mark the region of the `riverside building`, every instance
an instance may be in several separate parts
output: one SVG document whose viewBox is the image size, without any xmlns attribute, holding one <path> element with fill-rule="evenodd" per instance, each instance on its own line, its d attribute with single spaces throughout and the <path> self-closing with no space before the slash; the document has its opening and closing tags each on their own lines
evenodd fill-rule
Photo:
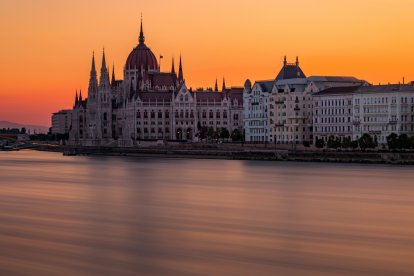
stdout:
<svg viewBox="0 0 414 276">
<path fill-rule="evenodd" d="M 187 88 L 184 77 L 181 56 L 180 57 L 178 72 L 176 72 L 173 59 L 171 70 L 167 72 L 161 72 L 158 61 L 154 54 L 146 44 L 141 20 L 141 27 L 137 46 L 131 51 L 125 63 L 123 80 L 116 79 L 113 68 L 111 78 L 106 64 L 105 53 L 103 53 L 99 81 L 93 55 L 87 98 L 83 99 L 81 93 L 75 97 L 69 141 L 74 145 L 120 146 L 134 146 L 141 140 L 149 139 L 154 140 L 197 140 L 202 127 L 217 129 L 225 128 L 231 133 L 242 128 L 243 96 L 243 88 L 228 88 L 223 84 L 222 91 L 218 91 L 217 84 L 215 91 L 193 91 Z"/>
<path fill-rule="evenodd" d="M 51 133 L 54 134 L 64 134 L 69 133 L 70 128 L 72 121 L 72 110 L 68 109 L 64 110 L 61 110 L 52 114 L 52 120 L 51 118 L 52 123 L 51 128 Z"/>
<path fill-rule="evenodd" d="M 414 135 L 414 86 L 410 84 L 395 84 L 391 85 L 375 85 L 362 87 L 353 93 L 353 139 L 357 140 L 365 133 L 369 134 L 380 144 L 387 144 L 387 138 L 391 133 L 402 134 L 406 134 L 410 136 Z"/>
<path fill-rule="evenodd" d="M 353 140 L 357 140 L 365 133 L 371 135 L 378 144 L 387 144 L 387 137 L 392 133 L 401 134 L 414 135 L 414 86 L 405 84 L 394 84 L 392 85 L 372 85 L 352 86 L 327 89 L 318 93 L 313 94 L 314 137 L 315 141 L 320 138 L 327 142 L 330 137 L 341 140 L 345 138 Z"/>
<path fill-rule="evenodd" d="M 283 66 L 274 80 L 268 81 L 259 81 L 254 84 L 252 88 L 249 87 L 250 81 L 246 81 L 244 96 L 244 118 L 245 136 L 246 142 L 268 142 L 278 144 L 313 144 L 313 94 L 329 88 L 356 85 L 360 85 L 364 82 L 352 77 L 318 76 L 306 77 L 299 64 L 299 60 L 297 57 L 295 63 L 288 63 L 285 56 Z"/>
</svg>

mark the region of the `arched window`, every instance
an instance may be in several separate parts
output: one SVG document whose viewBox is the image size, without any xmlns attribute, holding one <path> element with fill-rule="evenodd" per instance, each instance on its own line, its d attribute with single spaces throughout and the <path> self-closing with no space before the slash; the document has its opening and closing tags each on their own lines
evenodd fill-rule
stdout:
<svg viewBox="0 0 414 276">
<path fill-rule="evenodd" d="M 162 118 L 162 112 L 160 109 L 158 112 L 158 118 Z"/>
<path fill-rule="evenodd" d="M 155 118 L 155 113 L 153 109 L 151 112 L 151 118 Z"/>
<path fill-rule="evenodd" d="M 213 116 L 213 112 L 211 109 L 209 113 L 209 118 L 211 118 L 212 120 Z"/>
</svg>

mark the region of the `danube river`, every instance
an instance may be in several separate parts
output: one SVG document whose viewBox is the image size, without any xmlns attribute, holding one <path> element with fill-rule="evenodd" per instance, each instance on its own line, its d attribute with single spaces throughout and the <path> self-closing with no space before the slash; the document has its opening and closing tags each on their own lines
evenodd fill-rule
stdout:
<svg viewBox="0 0 414 276">
<path fill-rule="evenodd" d="M 20 151 L 16 152 L 0 152 L 0 275 L 255 275 L 414 275 L 414 167 L 376 165 L 210 160 L 166 159 L 146 159 L 123 157 L 65 157 L 58 153 Z"/>
</svg>

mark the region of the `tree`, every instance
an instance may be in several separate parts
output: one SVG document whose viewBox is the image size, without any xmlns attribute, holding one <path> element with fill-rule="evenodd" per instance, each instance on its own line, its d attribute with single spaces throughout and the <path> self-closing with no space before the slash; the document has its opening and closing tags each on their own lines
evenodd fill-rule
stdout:
<svg viewBox="0 0 414 276">
<path fill-rule="evenodd" d="M 230 137 L 230 133 L 229 133 L 228 129 L 223 127 L 224 128 L 221 128 L 220 134 L 220 138 L 224 139 L 228 139 Z"/>
<path fill-rule="evenodd" d="M 330 136 L 327 143 L 327 147 L 330 148 L 335 148 L 335 149 L 340 147 L 341 146 L 341 142 L 340 142 L 339 138 L 335 138 L 334 136 Z"/>
<path fill-rule="evenodd" d="M 360 148 L 364 150 L 368 148 L 375 148 L 375 143 L 373 139 L 369 134 L 366 133 L 362 135 L 362 136 L 358 141 Z"/>
<path fill-rule="evenodd" d="M 213 127 L 209 127 L 207 133 L 207 137 L 211 139 L 211 138 L 215 138 L 213 137 L 217 134 L 216 133 Z"/>
<path fill-rule="evenodd" d="M 324 148 L 325 146 L 325 141 L 322 139 L 317 139 L 315 142 L 315 146 L 318 148 Z"/>
<path fill-rule="evenodd" d="M 350 148 L 352 147 L 351 143 L 352 145 L 351 139 L 348 137 L 344 137 L 342 141 L 341 146 L 343 148 Z"/>
<path fill-rule="evenodd" d="M 199 128 L 199 133 L 200 139 L 204 139 L 207 138 L 208 128 L 205 126 Z"/>
<path fill-rule="evenodd" d="M 352 141 L 350 145 L 353 149 L 357 149 L 358 147 L 358 141 L 354 140 L 355 141 Z"/>
<path fill-rule="evenodd" d="M 407 134 L 400 134 L 398 138 L 398 147 L 402 149 L 406 149 L 410 148 L 410 144 L 409 137 L 408 138 Z"/>
<path fill-rule="evenodd" d="M 241 130 L 239 129 L 235 129 L 232 133 L 231 137 L 233 141 L 243 141 L 243 134 Z"/>
<path fill-rule="evenodd" d="M 394 150 L 398 148 L 399 146 L 398 135 L 396 133 L 392 133 L 388 136 L 387 137 L 387 141 L 388 147 L 390 150 Z"/>
</svg>

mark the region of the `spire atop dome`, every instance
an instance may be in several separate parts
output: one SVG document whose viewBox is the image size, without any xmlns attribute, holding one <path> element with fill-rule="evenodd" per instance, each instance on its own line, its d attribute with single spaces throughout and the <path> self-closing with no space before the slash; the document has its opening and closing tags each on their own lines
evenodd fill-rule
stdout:
<svg viewBox="0 0 414 276">
<path fill-rule="evenodd" d="M 172 64 L 171 73 L 175 74 L 175 67 L 174 62 L 174 58 L 172 58 Z"/>
<path fill-rule="evenodd" d="M 143 24 L 142 15 L 141 13 L 141 18 L 140 29 L 139 44 L 144 44 L 145 40 L 144 34 L 143 31 Z"/>
</svg>

